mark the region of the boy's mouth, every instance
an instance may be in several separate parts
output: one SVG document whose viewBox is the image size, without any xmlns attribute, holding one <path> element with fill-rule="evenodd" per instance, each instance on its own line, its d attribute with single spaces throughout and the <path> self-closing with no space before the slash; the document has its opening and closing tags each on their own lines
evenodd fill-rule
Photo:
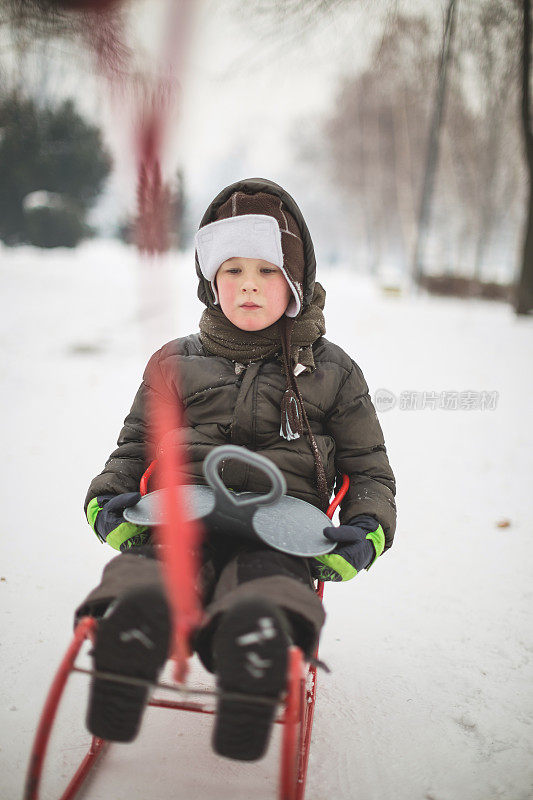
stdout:
<svg viewBox="0 0 533 800">
<path fill-rule="evenodd" d="M 241 308 L 260 308 L 260 306 L 254 303 L 248 302 L 241 305 Z"/>
</svg>

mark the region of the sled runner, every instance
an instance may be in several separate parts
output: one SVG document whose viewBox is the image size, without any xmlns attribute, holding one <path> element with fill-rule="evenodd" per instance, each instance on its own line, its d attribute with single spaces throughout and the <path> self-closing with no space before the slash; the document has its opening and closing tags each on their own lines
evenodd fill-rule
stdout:
<svg viewBox="0 0 533 800">
<path fill-rule="evenodd" d="M 256 537 L 274 548 L 300 555 L 316 555 L 332 550 L 331 543 L 321 534 L 348 489 L 349 479 L 344 475 L 341 488 L 330 505 L 326 515 L 303 501 L 285 496 L 285 481 L 280 471 L 267 459 L 244 448 L 229 445 L 214 449 L 206 459 L 203 470 L 211 487 L 195 487 L 186 500 L 190 515 L 208 520 L 216 535 L 223 535 L 236 524 L 240 535 Z M 293 645 L 289 651 L 286 691 L 277 723 L 283 725 L 279 778 L 278 800 L 303 800 L 304 796 L 316 694 L 316 652 L 314 663 L 306 664 L 301 650 Z M 38 800 L 41 777 L 48 741 L 62 695 L 71 671 L 114 681 L 144 685 L 148 683 L 138 679 L 82 669 L 74 664 L 85 639 L 94 642 L 98 626 L 97 619 L 85 616 L 79 622 L 50 688 L 35 737 L 27 773 L 24 800 Z M 265 496 L 252 493 L 233 493 L 224 486 L 217 469 L 222 459 L 231 457 L 243 460 L 265 471 L 271 479 L 272 488 Z M 151 688 L 161 688 L 179 695 L 177 700 L 150 698 L 148 706 L 196 712 L 211 715 L 215 713 L 212 706 L 217 690 L 197 690 L 175 683 L 150 683 Z M 59 800 L 73 800 L 83 785 L 91 770 L 111 743 L 93 736 L 89 750 Z M 162 524 L 157 493 L 145 494 L 151 466 L 141 484 L 142 499 L 137 506 L 127 510 L 138 514 L 135 520 L 128 514 L 129 522 L 143 518 L 142 524 Z M 299 534 L 290 540 L 294 527 L 289 530 L 286 516 L 289 512 L 299 521 L 308 532 L 309 541 Z M 324 585 L 319 583 L 316 591 L 321 598 Z M 196 488 L 206 490 L 197 493 Z"/>
</svg>

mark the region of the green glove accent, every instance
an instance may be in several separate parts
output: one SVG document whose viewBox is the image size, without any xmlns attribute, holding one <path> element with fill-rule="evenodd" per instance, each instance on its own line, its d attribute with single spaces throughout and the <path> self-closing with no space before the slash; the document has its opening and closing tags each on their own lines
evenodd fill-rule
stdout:
<svg viewBox="0 0 533 800">
<path fill-rule="evenodd" d="M 322 581 L 331 581 L 338 582 L 350 580 L 356 576 L 358 571 L 345 559 L 341 555 L 332 553 L 321 556 L 317 556 L 314 558 L 324 566 L 319 567 L 314 567 L 313 571 L 317 578 Z"/>
<path fill-rule="evenodd" d="M 87 509 L 87 518 L 90 525 L 94 532 L 98 535 L 96 531 L 95 525 L 96 519 L 97 514 L 102 510 L 98 503 L 98 498 L 96 497 L 89 502 Z"/>
<path fill-rule="evenodd" d="M 120 551 L 122 546 L 130 539 L 149 530 L 148 526 L 140 526 L 133 523 L 123 522 L 106 537 L 106 543 L 115 549 Z"/>
<path fill-rule="evenodd" d="M 367 568 L 367 570 L 371 568 L 379 556 L 383 553 L 385 546 L 385 534 L 380 524 L 376 531 L 370 532 L 367 534 L 366 539 L 370 539 L 373 543 L 376 552 L 376 556 Z"/>
</svg>

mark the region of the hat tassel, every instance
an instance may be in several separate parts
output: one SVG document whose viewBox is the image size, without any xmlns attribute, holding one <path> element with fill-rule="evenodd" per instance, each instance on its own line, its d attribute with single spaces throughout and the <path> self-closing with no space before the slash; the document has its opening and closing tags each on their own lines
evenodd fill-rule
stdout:
<svg viewBox="0 0 533 800">
<path fill-rule="evenodd" d="M 303 432 L 302 413 L 299 399 L 293 390 L 288 388 L 283 395 L 281 403 L 281 419 L 280 436 L 289 441 L 300 438 Z"/>
</svg>

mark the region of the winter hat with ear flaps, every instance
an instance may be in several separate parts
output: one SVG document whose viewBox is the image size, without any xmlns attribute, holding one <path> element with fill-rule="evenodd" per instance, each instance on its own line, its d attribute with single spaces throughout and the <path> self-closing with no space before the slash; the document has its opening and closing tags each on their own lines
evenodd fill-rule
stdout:
<svg viewBox="0 0 533 800">
<path fill-rule="evenodd" d="M 198 261 L 203 277 L 209 281 L 215 304 L 219 304 L 215 280 L 216 274 L 221 264 L 231 257 L 256 258 L 273 263 L 281 269 L 292 291 L 292 298 L 285 312 L 286 316 L 293 318 L 298 316 L 302 308 L 305 267 L 304 247 L 297 222 L 288 210 L 280 197 L 264 192 L 252 194 L 236 190 L 215 212 L 214 221 L 200 228 L 195 238 Z"/>
</svg>

